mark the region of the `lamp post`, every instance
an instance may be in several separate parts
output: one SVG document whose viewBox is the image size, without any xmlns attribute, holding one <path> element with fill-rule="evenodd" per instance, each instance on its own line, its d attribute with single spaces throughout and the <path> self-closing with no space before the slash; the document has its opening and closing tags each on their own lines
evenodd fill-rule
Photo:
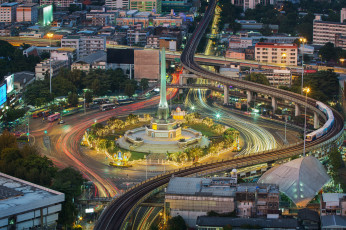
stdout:
<svg viewBox="0 0 346 230">
<path fill-rule="evenodd" d="M 305 157 L 306 149 L 306 121 L 307 105 L 307 95 L 310 91 L 310 88 L 307 87 L 303 89 L 303 92 L 306 92 L 305 103 L 305 115 L 304 130 L 304 144 L 303 153 L 303 157 Z"/>
<path fill-rule="evenodd" d="M 346 59 L 343 58 L 339 59 L 341 63 L 341 66 L 343 66 L 343 64 L 345 60 Z"/>
<path fill-rule="evenodd" d="M 50 62 L 49 60 L 50 64 L 50 95 L 52 92 L 52 83 L 51 85 L 52 78 L 52 74 L 51 59 L 51 50 L 50 52 L 50 60 L 49 58 Z M 50 40 L 50 49 L 51 47 L 51 38 L 53 37 L 53 33 L 47 33 L 47 36 Z"/>
<path fill-rule="evenodd" d="M 308 41 L 304 38 L 300 38 L 299 41 L 303 44 L 302 49 L 302 69 L 301 84 L 301 94 L 303 94 L 303 90 L 304 78 L 304 44 Z"/>
</svg>

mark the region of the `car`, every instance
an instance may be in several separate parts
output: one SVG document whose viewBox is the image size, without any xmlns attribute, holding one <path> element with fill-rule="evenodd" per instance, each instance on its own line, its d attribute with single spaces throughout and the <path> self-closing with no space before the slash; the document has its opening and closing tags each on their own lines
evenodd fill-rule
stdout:
<svg viewBox="0 0 346 230">
<path fill-rule="evenodd" d="M 60 124 L 64 124 L 66 122 L 63 120 L 61 120 L 57 123 Z"/>
</svg>

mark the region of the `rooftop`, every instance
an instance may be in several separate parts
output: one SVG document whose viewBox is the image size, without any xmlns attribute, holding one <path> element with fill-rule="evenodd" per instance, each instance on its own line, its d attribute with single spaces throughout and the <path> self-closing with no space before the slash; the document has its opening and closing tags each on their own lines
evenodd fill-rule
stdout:
<svg viewBox="0 0 346 230">
<path fill-rule="evenodd" d="M 0 174 L 0 192 L 1 196 L 0 205 L 0 217 L 7 216 L 11 215 L 15 213 L 24 212 L 27 210 L 31 210 L 42 206 L 42 204 L 46 205 L 50 205 L 62 202 L 64 201 L 64 194 L 29 182 L 20 179 L 1 173 Z"/>
<path fill-rule="evenodd" d="M 271 228 L 279 228 L 283 229 L 287 228 L 292 229 L 296 229 L 298 226 L 298 220 L 296 219 L 274 219 L 252 218 L 243 218 L 223 217 L 218 217 L 198 216 L 196 226 L 217 227 L 223 227 L 229 225 L 233 227 L 241 227 L 246 225 L 249 226 L 259 226 L 262 228 L 270 229 Z"/>
<path fill-rule="evenodd" d="M 82 58 L 81 58 L 75 62 L 79 63 L 81 62 L 91 64 L 97 61 L 106 61 L 107 57 L 107 55 L 105 51 L 101 50 L 100 50 L 96 52 Z"/>
<path fill-rule="evenodd" d="M 206 196 L 214 196 L 235 197 L 235 187 L 230 187 L 229 184 L 232 179 L 230 178 L 193 178 L 177 177 L 173 177 L 170 181 L 166 190 L 166 194 L 177 195 L 183 195 Z"/>
<path fill-rule="evenodd" d="M 345 216 L 333 215 L 327 215 L 325 216 L 321 216 L 321 224 L 322 228 L 333 228 L 338 229 L 345 228 L 346 226 L 346 218 Z"/>
<path fill-rule="evenodd" d="M 258 183 L 275 184 L 279 186 L 280 191 L 286 195 L 298 206 L 306 206 L 314 197 L 324 184 L 328 182 L 330 179 L 323 166 L 316 157 L 308 156 L 307 157 L 299 158 L 278 166 L 271 169 L 264 173 L 259 180 Z"/>
<path fill-rule="evenodd" d="M 14 73 L 14 82 L 19 82 L 21 83 L 29 82 L 30 80 L 35 78 L 35 74 L 36 73 L 27 71 L 24 71 L 20 72 Z M 26 79 L 25 82 L 24 81 L 24 79 Z"/>
<path fill-rule="evenodd" d="M 322 195 L 324 203 L 325 202 L 339 202 L 339 200 L 345 196 L 346 196 L 346 193 L 323 193 Z"/>
<path fill-rule="evenodd" d="M 19 6 L 20 7 L 33 7 L 39 5 L 36 3 L 26 3 Z"/>
<path fill-rule="evenodd" d="M 1 7 L 10 7 L 20 4 L 16 2 L 7 3 L 9 2 L 1 4 Z"/>
</svg>

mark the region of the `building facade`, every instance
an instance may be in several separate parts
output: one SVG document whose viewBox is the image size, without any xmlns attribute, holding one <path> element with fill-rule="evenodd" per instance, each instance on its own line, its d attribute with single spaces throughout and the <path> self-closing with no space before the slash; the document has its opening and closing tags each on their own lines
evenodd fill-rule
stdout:
<svg viewBox="0 0 346 230">
<path fill-rule="evenodd" d="M 160 73 L 160 65 L 159 54 L 159 50 L 134 50 L 134 79 L 139 80 L 143 78 L 144 78 L 148 79 L 152 81 L 156 81 L 159 79 Z"/>
<path fill-rule="evenodd" d="M 54 4 L 57 6 L 55 7 L 62 8 L 68 8 L 72 2 L 73 4 L 74 2 L 74 0 L 41 0 L 40 3 L 40 5 L 50 5 Z"/>
<path fill-rule="evenodd" d="M 130 0 L 129 4 L 130 4 L 129 10 L 135 10 L 147 12 L 152 12 L 161 13 L 161 0 Z"/>
<path fill-rule="evenodd" d="M 183 178 L 175 177 L 170 180 L 165 195 L 165 209 L 167 214 L 173 217 L 178 215 L 182 216 L 186 223 L 190 227 L 195 227 L 196 223 L 197 217 L 205 215 L 210 211 L 214 211 L 218 213 L 232 213 L 235 209 L 235 200 L 234 202 L 235 192 L 236 178 Z"/>
<path fill-rule="evenodd" d="M 337 215 L 346 216 L 346 194 L 344 193 L 323 193 L 320 207 L 321 211 L 321 216 L 330 215 Z"/>
<path fill-rule="evenodd" d="M 34 3 L 26 3 L 28 4 L 19 5 L 16 10 L 16 21 L 19 22 L 32 22 L 34 25 L 37 21 L 38 23 L 38 4 Z"/>
<path fill-rule="evenodd" d="M 12 2 L 10 3 L 4 3 L 0 5 L 0 22 L 11 23 L 15 22 L 16 20 L 16 10 L 18 6 L 18 3 L 16 2 Z"/>
<path fill-rule="evenodd" d="M 100 50 L 106 50 L 106 38 L 104 37 L 88 37 L 72 36 L 68 36 L 66 37 L 61 39 L 61 47 L 67 47 L 76 49 L 77 53 L 77 59 L 78 59 L 91 54 Z"/>
<path fill-rule="evenodd" d="M 58 214 L 61 210 L 62 206 L 62 202 L 66 199 L 64 194 L 23 180 L 1 173 L 0 174 L 0 191 L 2 195 L 0 205 L 0 229 L 55 229 L 58 218 Z"/>
<path fill-rule="evenodd" d="M 298 52 L 298 45 L 294 44 L 268 43 L 260 43 L 262 42 L 255 44 L 255 60 L 260 62 L 271 63 L 284 64 L 290 66 L 297 66 Z"/>
<path fill-rule="evenodd" d="M 106 7 L 113 9 L 127 9 L 129 4 L 129 0 L 106 0 L 105 3 Z"/>
<path fill-rule="evenodd" d="M 324 45 L 324 44 L 329 42 L 333 43 L 336 47 L 346 48 L 346 44 L 340 42 L 340 37 L 346 37 L 346 23 L 330 22 L 322 21 L 318 20 L 314 20 L 313 23 L 313 44 L 318 45 Z"/>
<path fill-rule="evenodd" d="M 62 68 L 64 68 L 68 67 L 68 61 L 64 61 L 56 60 L 51 59 L 51 64 L 49 59 L 48 59 L 39 63 L 35 66 L 35 70 L 36 80 L 44 80 L 45 78 L 45 76 L 50 76 L 50 68 L 51 66 L 52 78 L 56 76 Z"/>
<path fill-rule="evenodd" d="M 263 216 L 267 216 L 267 214 L 279 214 L 279 190 L 278 186 L 274 185 L 256 184 L 241 184 L 237 186 L 236 197 L 235 197 L 237 205 L 237 216 L 244 218 L 250 218 Z"/>
</svg>

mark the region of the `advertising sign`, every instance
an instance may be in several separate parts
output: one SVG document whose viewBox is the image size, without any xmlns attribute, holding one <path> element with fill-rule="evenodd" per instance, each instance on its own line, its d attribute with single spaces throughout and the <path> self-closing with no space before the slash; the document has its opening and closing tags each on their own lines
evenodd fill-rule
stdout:
<svg viewBox="0 0 346 230">
<path fill-rule="evenodd" d="M 7 94 L 11 92 L 14 88 L 14 75 L 12 75 L 14 74 L 10 75 L 6 77 L 5 78 L 7 85 Z"/>
<path fill-rule="evenodd" d="M 7 88 L 6 83 L 4 83 L 4 84 L 0 86 L 0 106 L 4 104 L 6 102 L 7 98 L 7 92 L 6 94 Z"/>
</svg>

